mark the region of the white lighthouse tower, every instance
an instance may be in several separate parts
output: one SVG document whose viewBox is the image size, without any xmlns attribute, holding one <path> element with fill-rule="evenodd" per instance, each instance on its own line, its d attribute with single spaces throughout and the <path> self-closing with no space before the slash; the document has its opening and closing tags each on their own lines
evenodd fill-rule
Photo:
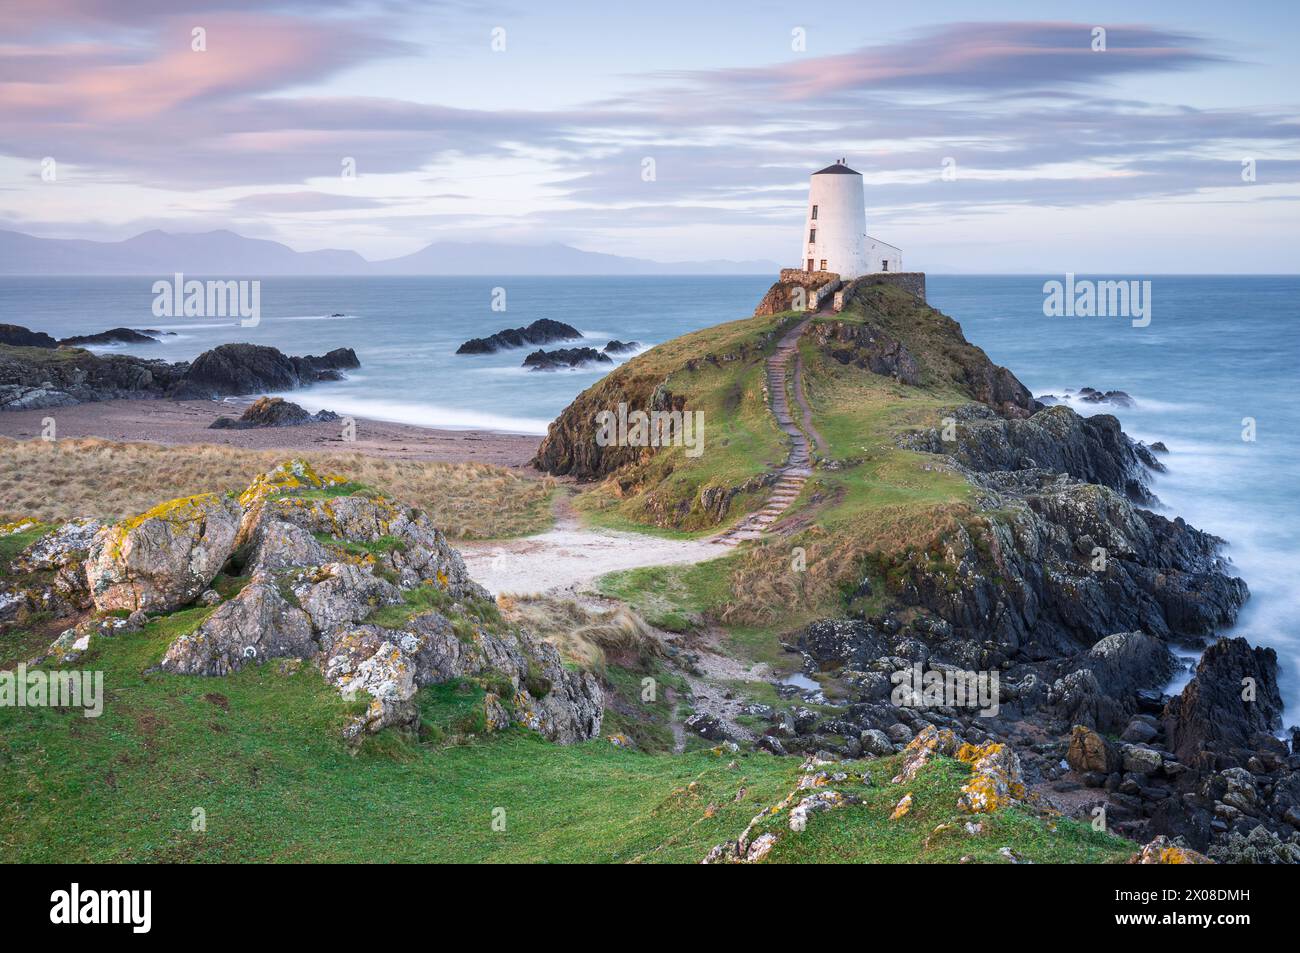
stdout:
<svg viewBox="0 0 1300 953">
<path fill-rule="evenodd" d="M 800 266 L 808 272 L 832 272 L 845 281 L 869 274 L 902 270 L 901 250 L 867 235 L 863 181 L 861 174 L 849 168 L 842 159 L 810 176 L 809 201 Z"/>
</svg>

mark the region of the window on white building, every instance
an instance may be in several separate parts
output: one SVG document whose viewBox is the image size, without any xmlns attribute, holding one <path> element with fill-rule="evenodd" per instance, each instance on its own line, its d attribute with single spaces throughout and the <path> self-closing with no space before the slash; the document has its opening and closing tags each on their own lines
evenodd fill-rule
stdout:
<svg viewBox="0 0 1300 953">
<path fill-rule="evenodd" d="M 812 244 L 816 242 L 816 228 L 810 229 L 809 238 L 809 243 Z"/>
<path fill-rule="evenodd" d="M 819 270 L 826 271 L 827 269 L 827 260 L 822 258 L 821 263 L 821 269 Z"/>
<path fill-rule="evenodd" d="M 889 271 L 889 265 L 888 260 L 882 260 L 882 271 Z"/>
<path fill-rule="evenodd" d="M 812 208 L 811 219 L 815 222 L 818 218 L 818 206 L 814 205 Z"/>
</svg>

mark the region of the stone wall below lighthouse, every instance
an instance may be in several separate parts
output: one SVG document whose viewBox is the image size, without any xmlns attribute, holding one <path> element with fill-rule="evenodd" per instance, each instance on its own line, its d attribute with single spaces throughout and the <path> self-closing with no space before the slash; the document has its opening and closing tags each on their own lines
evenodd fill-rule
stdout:
<svg viewBox="0 0 1300 953">
<path fill-rule="evenodd" d="M 926 285 L 925 272 L 893 272 L 869 274 L 842 283 L 838 274 L 824 272 L 810 272 L 798 269 L 781 269 L 778 281 L 773 284 L 754 311 L 754 316 L 764 316 L 790 311 L 841 311 L 844 294 L 851 286 L 889 285 L 903 289 L 924 303 L 926 299 Z"/>
</svg>

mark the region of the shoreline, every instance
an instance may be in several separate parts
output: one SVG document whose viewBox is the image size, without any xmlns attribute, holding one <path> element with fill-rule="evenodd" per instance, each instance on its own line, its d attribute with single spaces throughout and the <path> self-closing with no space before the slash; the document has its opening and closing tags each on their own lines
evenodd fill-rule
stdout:
<svg viewBox="0 0 1300 953">
<path fill-rule="evenodd" d="M 54 418 L 56 439 L 94 438 L 122 442 L 141 442 L 168 445 L 209 444 L 255 450 L 325 450 L 391 458 L 456 463 L 471 462 L 491 464 L 533 473 L 528 465 L 543 437 L 490 431 L 434 428 L 356 417 L 356 441 L 343 441 L 341 422 L 318 422 L 289 427 L 238 429 L 208 429 L 218 416 L 238 416 L 253 399 L 221 400 L 126 399 L 88 402 L 62 407 L 0 412 L 0 436 L 20 440 L 40 439 L 46 418 Z"/>
</svg>

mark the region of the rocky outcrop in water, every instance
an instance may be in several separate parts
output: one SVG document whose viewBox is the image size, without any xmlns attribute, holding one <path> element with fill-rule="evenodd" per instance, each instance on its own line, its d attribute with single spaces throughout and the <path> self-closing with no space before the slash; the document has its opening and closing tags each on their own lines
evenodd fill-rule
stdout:
<svg viewBox="0 0 1300 953">
<path fill-rule="evenodd" d="M 589 347 L 548 350 L 539 349 L 529 354 L 523 361 L 523 366 L 535 371 L 549 371 L 561 369 L 586 367 L 595 364 L 613 364 L 607 355 Z"/>
<path fill-rule="evenodd" d="M 118 327 L 101 332 L 85 335 L 79 335 L 63 338 L 58 342 L 60 346 L 75 346 L 129 344 L 148 344 L 157 343 L 157 339 L 164 333 L 157 331 L 147 331 Z"/>
<path fill-rule="evenodd" d="M 304 387 L 316 382 L 342 379 L 342 372 L 360 366 L 351 348 L 337 348 L 321 356 L 288 357 L 273 347 L 248 344 L 225 344 L 201 354 L 194 362 L 168 362 L 118 354 L 97 354 L 76 347 L 14 346 L 0 343 L 0 409 L 40 409 L 101 400 L 171 397 L 175 399 L 214 398 Z M 8 339 L 17 340 L 36 333 L 8 325 Z"/>
<path fill-rule="evenodd" d="M 539 319 L 524 327 L 505 329 L 485 338 L 474 338 L 463 343 L 457 350 L 456 354 L 491 354 L 499 350 L 549 344 L 564 341 L 582 339 L 582 332 L 568 324 L 550 319 Z"/>
<path fill-rule="evenodd" d="M 335 349 L 322 356 L 290 357 L 273 347 L 239 343 L 221 345 L 200 355 L 189 366 L 167 396 L 179 399 L 208 399 L 270 391 L 295 389 L 318 382 L 341 379 L 341 371 L 361 366 L 351 348 Z"/>
</svg>

